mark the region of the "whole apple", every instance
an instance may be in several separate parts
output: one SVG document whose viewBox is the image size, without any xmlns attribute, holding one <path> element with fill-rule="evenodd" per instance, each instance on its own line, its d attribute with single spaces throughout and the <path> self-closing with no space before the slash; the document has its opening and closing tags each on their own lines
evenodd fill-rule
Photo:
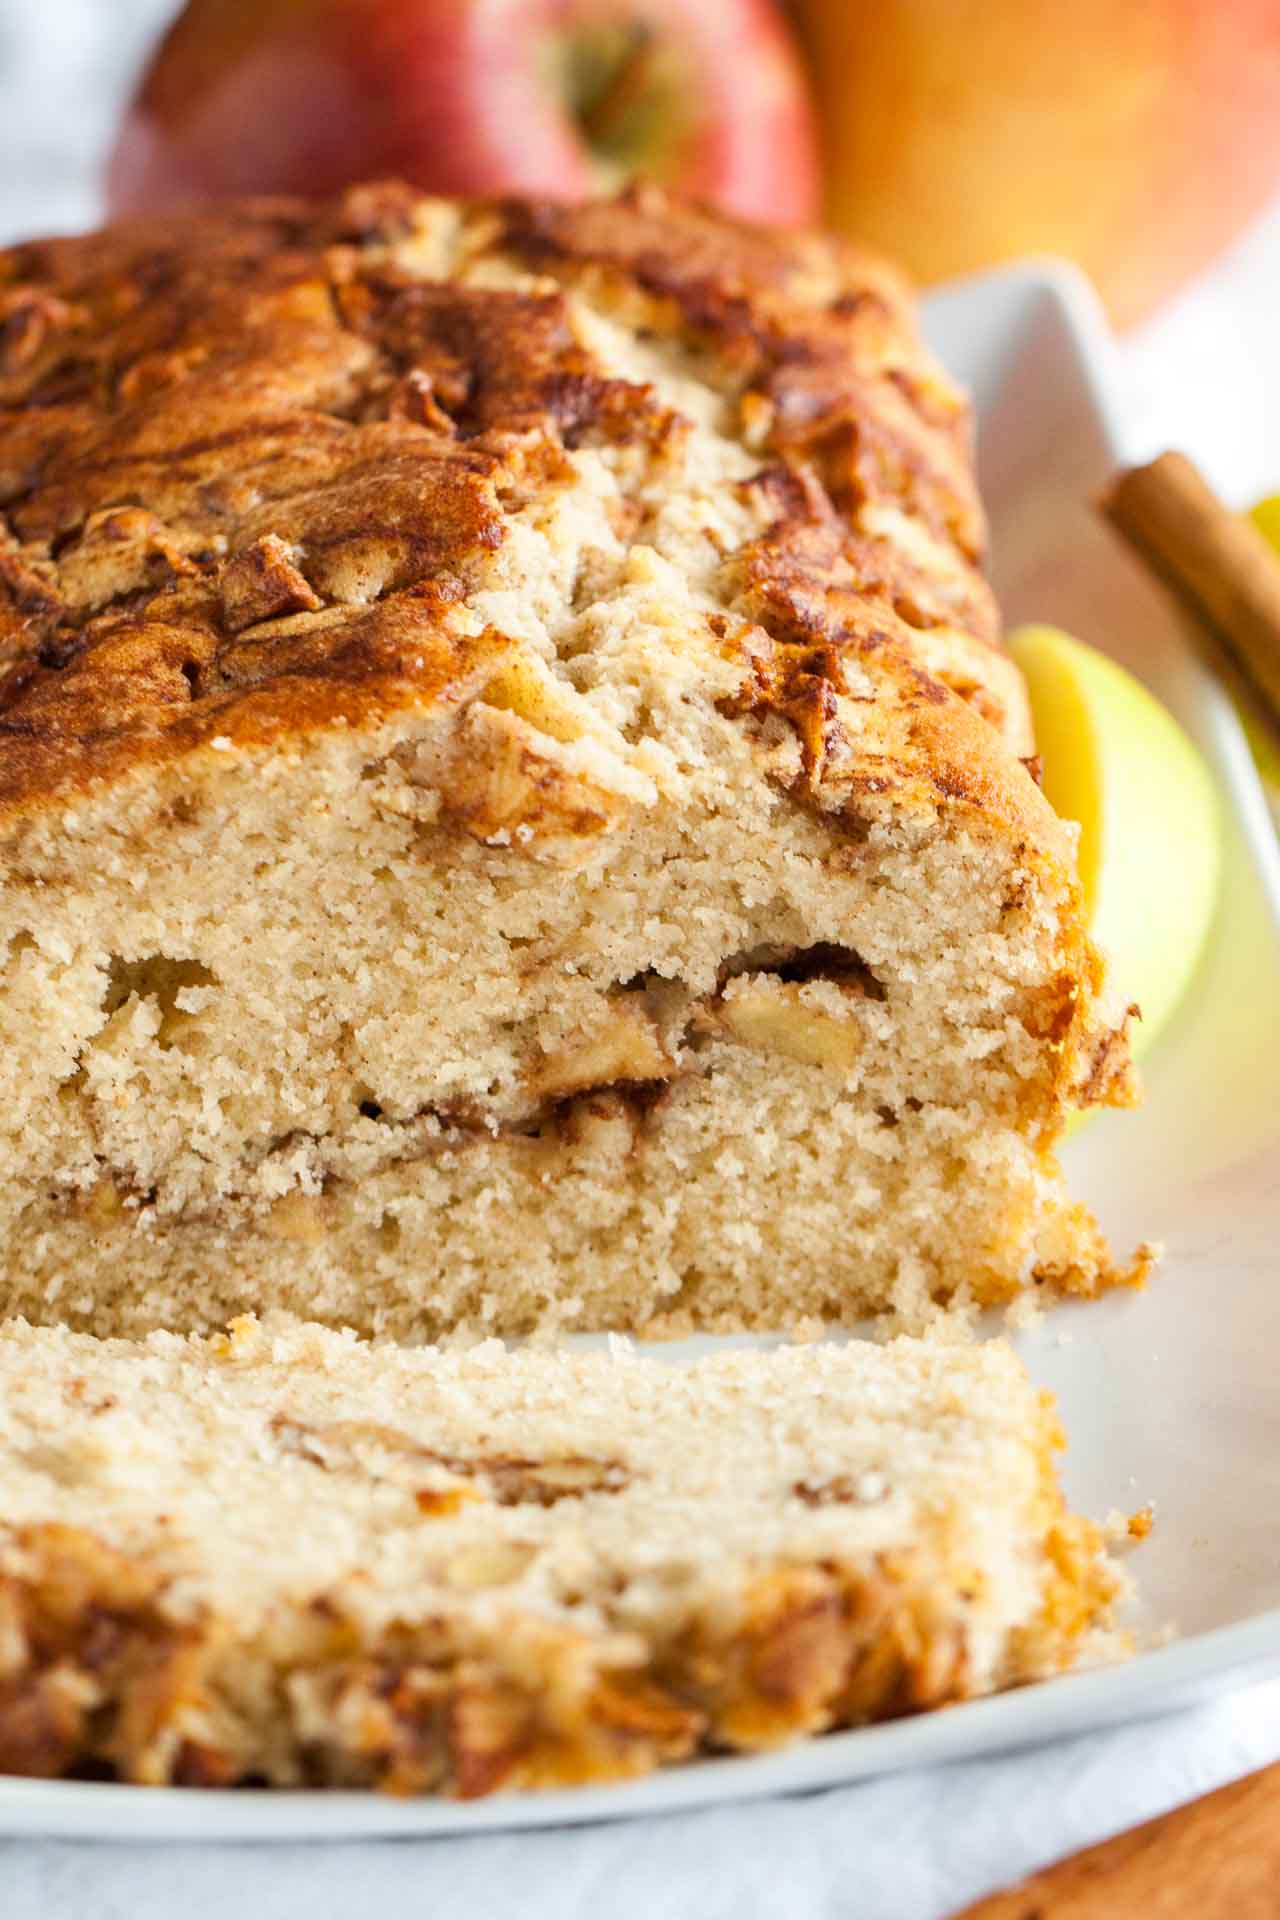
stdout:
<svg viewBox="0 0 1280 1920">
<path fill-rule="evenodd" d="M 810 57 L 823 122 L 828 218 L 836 227 L 890 250 L 926 282 L 1023 253 L 1050 250 L 1076 259 L 1093 276 L 1114 318 L 1123 325 L 1142 316 L 1225 245 L 1271 195 L 1280 179 L 1280 5 L 1277 0 L 792 0 L 792 10 Z"/>
<path fill-rule="evenodd" d="M 578 199 L 640 173 L 737 215 L 779 224 L 813 219 L 819 200 L 816 136 L 806 83 L 794 45 L 773 0 L 190 0 L 158 48 L 126 121 L 109 170 L 108 195 L 112 213 L 153 210 L 254 190 L 321 194 L 360 178 L 401 175 L 430 190 L 462 194 L 507 191 Z"/>
</svg>

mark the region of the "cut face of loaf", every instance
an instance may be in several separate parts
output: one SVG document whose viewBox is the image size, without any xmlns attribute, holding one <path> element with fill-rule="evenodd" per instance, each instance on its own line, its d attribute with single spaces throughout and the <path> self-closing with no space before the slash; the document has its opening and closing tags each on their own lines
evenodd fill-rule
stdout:
<svg viewBox="0 0 1280 1920">
<path fill-rule="evenodd" d="M 618 1351 L 374 1348 L 314 1326 L 262 1329 L 247 1319 L 206 1342 L 158 1334 L 137 1345 L 11 1323 L 0 1335 L 0 1621 L 0 1770 L 53 1775 L 92 1765 L 143 1783 L 349 1785 L 467 1795 L 630 1776 L 708 1748 L 752 1749 L 970 1697 L 1053 1673 L 1115 1640 L 1106 1631 L 1120 1583 L 1092 1526 L 1065 1511 L 1053 1471 L 1057 1424 L 1009 1348 L 910 1341 L 723 1353 L 683 1370 Z"/>
<path fill-rule="evenodd" d="M 761 236 L 640 194 L 605 207 L 458 206 L 383 187 L 319 209 L 274 201 L 0 255 L 3 333 L 0 586 L 0 1303 L 99 1331 L 203 1327 L 266 1306 L 410 1339 L 465 1321 L 495 1329 L 775 1325 L 1045 1284 L 1091 1292 L 1112 1275 L 1095 1226 L 1063 1193 L 1052 1150 L 1073 1105 L 1130 1098 L 1124 1009 L 1105 1005 L 1066 835 L 1019 758 L 1031 752 L 1021 686 L 995 635 L 961 400 L 918 343 L 904 291 L 881 265 L 820 238 Z"/>
</svg>

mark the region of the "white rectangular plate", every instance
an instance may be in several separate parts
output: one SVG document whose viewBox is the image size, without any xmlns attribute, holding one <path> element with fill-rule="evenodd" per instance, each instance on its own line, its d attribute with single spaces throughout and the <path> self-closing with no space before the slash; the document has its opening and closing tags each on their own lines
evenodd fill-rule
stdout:
<svg viewBox="0 0 1280 1920">
<path fill-rule="evenodd" d="M 127 1839 L 295 1839 L 438 1833 L 597 1820 L 838 1784 L 877 1772 L 1047 1740 L 1170 1708 L 1280 1667 L 1280 854 L 1236 716 L 1179 619 L 1098 522 L 1089 502 L 1122 453 L 1108 398 L 1109 337 L 1089 289 L 1072 271 L 1049 263 L 1013 268 L 951 287 L 926 305 L 931 340 L 977 399 L 984 487 L 992 520 L 995 580 L 1008 620 L 1053 620 L 1117 656 L 1170 706 L 1207 756 L 1221 788 L 1226 858 L 1213 944 L 1188 1000 L 1149 1062 L 1145 1108 L 1092 1121 L 1066 1153 L 1074 1189 L 1096 1206 L 1120 1250 L 1148 1236 L 1166 1243 L 1167 1261 L 1148 1292 L 1053 1311 L 1018 1341 L 1036 1378 L 1056 1390 L 1073 1441 L 1065 1477 L 1072 1503 L 1095 1515 L 1154 1501 L 1158 1527 L 1135 1561 L 1148 1624 L 1176 1623 L 1181 1638 L 1132 1662 L 914 1719 L 827 1737 L 774 1755 L 703 1762 L 624 1785 L 460 1803 L 393 1800 L 373 1794 L 224 1792 L 0 1780 L 0 1831 Z"/>
</svg>

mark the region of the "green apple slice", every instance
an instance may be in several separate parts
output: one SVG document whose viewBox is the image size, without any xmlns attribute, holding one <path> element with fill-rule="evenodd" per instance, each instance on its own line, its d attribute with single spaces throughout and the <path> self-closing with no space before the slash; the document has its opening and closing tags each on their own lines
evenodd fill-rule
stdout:
<svg viewBox="0 0 1280 1920">
<path fill-rule="evenodd" d="M 1009 648 L 1027 681 L 1047 797 L 1060 815 L 1080 824 L 1079 871 L 1094 936 L 1110 959 L 1116 982 L 1143 1010 L 1134 1038 L 1137 1057 L 1146 1054 L 1187 987 L 1212 924 L 1220 863 L 1219 805 L 1210 775 L 1198 752 L 1168 711 L 1130 674 L 1101 653 L 1053 627 L 1030 624 L 1010 635 Z"/>
</svg>

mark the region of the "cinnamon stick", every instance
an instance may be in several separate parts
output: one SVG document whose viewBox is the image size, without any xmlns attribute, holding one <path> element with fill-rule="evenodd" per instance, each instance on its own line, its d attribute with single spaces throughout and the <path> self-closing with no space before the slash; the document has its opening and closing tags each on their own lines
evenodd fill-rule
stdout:
<svg viewBox="0 0 1280 1920">
<path fill-rule="evenodd" d="M 1252 522 L 1224 506 L 1189 459 L 1178 452 L 1166 452 L 1150 463 L 1119 474 L 1101 503 L 1108 518 L 1149 566 L 1208 622 L 1266 705 L 1273 720 L 1280 724 L 1280 557 Z"/>
<path fill-rule="evenodd" d="M 974 1904 L 952 1920 L 1122 1920 L 1267 1920 L 1275 1920 L 1280 1910 L 1280 1764 L 1276 1764 L 1065 1860 L 1013 1887 Z"/>
</svg>

